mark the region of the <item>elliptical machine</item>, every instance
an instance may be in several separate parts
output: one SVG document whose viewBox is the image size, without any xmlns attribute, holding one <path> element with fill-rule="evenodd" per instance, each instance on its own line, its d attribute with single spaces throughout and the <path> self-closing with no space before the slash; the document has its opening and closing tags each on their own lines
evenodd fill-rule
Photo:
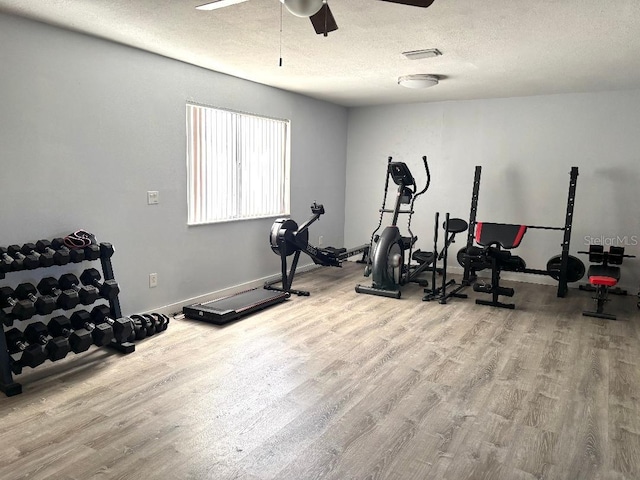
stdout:
<svg viewBox="0 0 640 480">
<path fill-rule="evenodd" d="M 399 299 L 401 296 L 400 287 L 412 281 L 416 281 L 426 287 L 426 282 L 417 280 L 418 276 L 430 266 L 433 261 L 433 252 L 413 251 L 413 247 L 417 240 L 410 229 L 414 203 L 417 197 L 425 193 L 429 187 L 431 178 L 427 157 L 422 157 L 426 175 L 426 183 L 424 188 L 418 192 L 416 182 L 407 165 L 403 162 L 393 162 L 392 157 L 388 157 L 388 162 L 383 201 L 378 227 L 372 233 L 370 253 L 364 276 L 372 276 L 372 286 L 359 285 L 355 287 L 356 292 Z M 390 178 L 398 186 L 396 196 L 394 209 L 385 208 Z M 397 225 L 399 214 L 409 214 L 407 228 L 409 236 L 402 236 Z M 382 225 L 385 212 L 393 214 L 391 225 L 384 228 L 381 234 L 377 235 Z M 402 204 L 410 206 L 405 210 L 401 210 Z M 417 265 L 411 265 L 411 258 L 417 261 Z"/>
</svg>

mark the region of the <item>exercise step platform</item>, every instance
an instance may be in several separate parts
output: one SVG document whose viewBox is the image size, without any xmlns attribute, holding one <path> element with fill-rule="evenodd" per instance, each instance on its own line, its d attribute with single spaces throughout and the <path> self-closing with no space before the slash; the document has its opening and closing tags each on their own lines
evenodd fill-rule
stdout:
<svg viewBox="0 0 640 480">
<path fill-rule="evenodd" d="M 290 293 L 273 290 L 269 290 L 261 288 L 244 291 L 233 295 L 211 301 L 183 307 L 183 312 L 186 318 L 199 320 L 220 325 L 233 321 L 257 311 L 285 301 L 290 297 Z"/>
</svg>

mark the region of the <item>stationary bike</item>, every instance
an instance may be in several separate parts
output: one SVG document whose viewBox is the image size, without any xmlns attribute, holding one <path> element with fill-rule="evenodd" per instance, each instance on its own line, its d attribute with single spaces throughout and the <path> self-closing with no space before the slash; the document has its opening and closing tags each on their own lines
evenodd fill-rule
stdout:
<svg viewBox="0 0 640 480">
<path fill-rule="evenodd" d="M 388 160 L 383 202 L 378 226 L 372 234 L 369 261 L 365 269 L 364 275 L 372 277 L 372 286 L 356 285 L 355 292 L 394 298 L 401 298 L 400 286 L 416 280 L 424 286 L 426 282 L 417 280 L 419 275 L 429 267 L 433 261 L 433 252 L 413 251 L 413 247 L 417 240 L 410 229 L 414 203 L 416 199 L 427 191 L 431 180 L 427 157 L 422 157 L 426 175 L 426 183 L 424 188 L 418 192 L 415 180 L 405 162 L 393 162 L 390 156 Z M 394 209 L 387 209 L 386 202 L 390 178 L 398 186 L 396 195 Z M 410 236 L 402 236 L 397 225 L 399 214 L 409 214 L 407 229 Z M 382 225 L 385 212 L 393 215 L 391 225 L 384 228 L 381 234 L 377 235 Z M 410 206 L 405 210 L 401 209 L 403 204 Z M 418 265 L 411 264 L 412 257 Z"/>
</svg>

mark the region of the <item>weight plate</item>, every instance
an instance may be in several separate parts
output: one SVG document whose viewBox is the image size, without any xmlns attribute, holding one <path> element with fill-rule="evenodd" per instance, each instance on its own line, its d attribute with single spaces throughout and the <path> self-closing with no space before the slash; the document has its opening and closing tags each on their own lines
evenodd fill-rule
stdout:
<svg viewBox="0 0 640 480">
<path fill-rule="evenodd" d="M 483 249 L 473 246 L 472 245 L 471 250 L 471 259 L 467 254 L 467 247 L 464 247 L 459 250 L 457 254 L 457 258 L 458 262 L 461 266 L 466 268 L 468 261 L 470 266 L 470 267 L 476 271 L 481 271 L 487 268 L 490 268 L 490 264 L 484 262 L 480 259 Z"/>
<path fill-rule="evenodd" d="M 523 272 L 526 268 L 526 264 L 525 260 L 520 257 L 516 256 L 512 256 L 507 260 L 503 266 L 503 270 L 507 271 L 516 272 Z"/>
<path fill-rule="evenodd" d="M 465 267 L 467 266 L 468 258 L 466 254 L 467 249 L 468 248 L 464 247 L 458 251 L 457 256 L 457 260 L 460 265 L 460 266 Z"/>
<path fill-rule="evenodd" d="M 567 282 L 570 283 L 579 281 L 584 277 L 586 270 L 584 263 L 576 257 L 570 255 L 568 256 L 567 275 Z M 546 268 L 549 275 L 556 280 L 560 280 L 561 255 L 557 255 L 549 259 Z"/>
</svg>

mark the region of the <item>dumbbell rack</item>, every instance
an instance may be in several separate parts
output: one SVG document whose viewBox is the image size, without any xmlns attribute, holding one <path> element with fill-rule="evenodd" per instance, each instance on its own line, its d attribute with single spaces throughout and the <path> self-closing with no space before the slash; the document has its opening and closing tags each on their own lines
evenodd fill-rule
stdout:
<svg viewBox="0 0 640 480">
<path fill-rule="evenodd" d="M 14 381 L 13 375 L 13 371 L 11 367 L 13 360 L 10 354 L 5 334 L 6 327 L 3 323 L 0 338 L 0 391 L 4 392 L 6 396 L 13 396 L 22 393 L 22 385 Z M 115 280 L 111 258 L 113 251 L 111 244 L 102 242 L 100 245 L 101 249 L 100 261 L 102 269 L 102 275 L 103 281 L 111 280 Z M 107 346 L 123 353 L 127 354 L 135 351 L 135 345 L 130 342 L 126 342 L 120 343 L 114 340 Z M 115 319 L 121 318 L 122 314 L 119 299 L 117 295 L 109 299 L 109 304 L 111 317 Z M 0 280 L 5 278 L 6 274 L 0 271 Z M 69 263 L 69 265 L 78 265 L 73 263 Z M 111 250 L 111 254 L 105 253 Z M 41 269 L 50 267 L 38 267 Z"/>
</svg>

